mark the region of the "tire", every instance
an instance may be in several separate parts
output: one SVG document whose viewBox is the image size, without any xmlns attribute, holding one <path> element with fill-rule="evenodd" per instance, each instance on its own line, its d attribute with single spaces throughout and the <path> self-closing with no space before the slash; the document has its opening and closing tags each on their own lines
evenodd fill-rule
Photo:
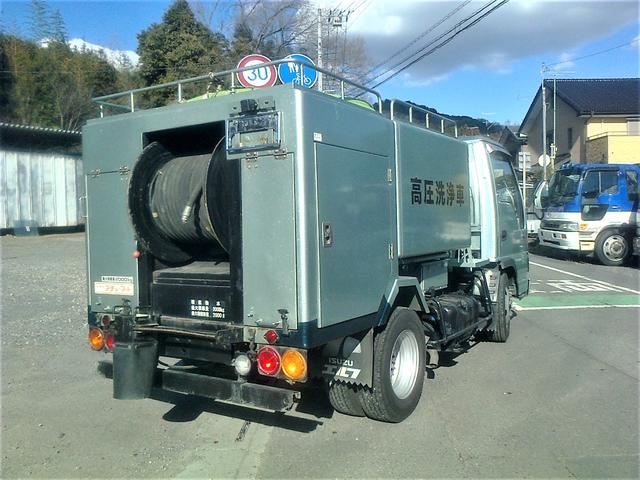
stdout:
<svg viewBox="0 0 640 480">
<path fill-rule="evenodd" d="M 335 410 L 343 414 L 360 417 L 366 416 L 360 401 L 360 398 L 357 392 L 359 387 L 355 385 L 347 384 L 340 381 L 334 381 L 329 387 L 329 399 L 332 406 Z"/>
<path fill-rule="evenodd" d="M 602 232 L 597 238 L 595 244 L 595 252 L 596 256 L 601 263 L 608 266 L 618 266 L 623 265 L 629 256 L 631 251 L 629 240 L 622 232 L 616 229 L 612 229 Z"/>
<path fill-rule="evenodd" d="M 374 342 L 373 375 L 373 388 L 366 387 L 358 391 L 364 412 L 370 418 L 381 421 L 397 423 L 408 417 L 415 409 L 421 397 L 426 365 L 426 349 L 424 329 L 417 314 L 405 308 L 398 308 L 393 312 L 385 329 L 376 335 Z"/>
<path fill-rule="evenodd" d="M 506 273 L 500 273 L 496 302 L 493 306 L 494 308 L 494 316 L 493 321 L 486 333 L 489 341 L 502 343 L 506 342 L 510 334 L 511 306 L 512 301 L 510 288 L 511 280 Z"/>
</svg>

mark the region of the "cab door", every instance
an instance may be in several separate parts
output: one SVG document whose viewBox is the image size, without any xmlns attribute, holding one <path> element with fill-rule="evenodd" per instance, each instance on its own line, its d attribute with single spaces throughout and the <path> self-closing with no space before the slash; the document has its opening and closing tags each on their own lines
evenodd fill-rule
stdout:
<svg viewBox="0 0 640 480">
<path fill-rule="evenodd" d="M 526 273 L 528 266 L 527 235 L 522 198 L 509 155 L 505 152 L 488 145 L 490 165 L 493 175 L 497 219 L 496 232 L 497 256 L 503 264 L 510 264 L 514 265 L 518 274 L 518 292 L 522 293 L 527 291 L 528 277 Z"/>
</svg>

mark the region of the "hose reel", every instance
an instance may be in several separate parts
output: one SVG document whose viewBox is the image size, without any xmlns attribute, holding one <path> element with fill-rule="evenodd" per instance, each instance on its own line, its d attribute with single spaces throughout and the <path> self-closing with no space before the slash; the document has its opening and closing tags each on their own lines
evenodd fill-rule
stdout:
<svg viewBox="0 0 640 480">
<path fill-rule="evenodd" d="M 229 167 L 225 152 L 222 138 L 210 154 L 176 156 L 159 142 L 150 143 L 142 152 L 133 170 L 129 187 L 129 211 L 140 245 L 166 264 L 177 264 L 189 262 L 199 255 L 210 257 L 222 256 L 229 252 L 229 220 L 232 197 Z"/>
</svg>

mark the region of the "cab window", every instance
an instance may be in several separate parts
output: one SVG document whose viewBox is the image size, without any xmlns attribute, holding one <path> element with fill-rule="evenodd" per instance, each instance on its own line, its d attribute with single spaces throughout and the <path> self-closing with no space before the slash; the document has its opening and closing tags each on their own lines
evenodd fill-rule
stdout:
<svg viewBox="0 0 640 480">
<path fill-rule="evenodd" d="M 609 195 L 618 193 L 618 170 L 589 170 L 585 175 L 582 188 L 583 196 L 590 197 L 596 197 L 601 194 L 605 194 Z"/>
<path fill-rule="evenodd" d="M 502 152 L 493 150 L 490 154 L 491 163 L 495 182 L 497 202 L 509 205 L 518 221 L 520 228 L 524 228 L 524 218 L 522 200 L 516 178 L 508 155 Z"/>
<path fill-rule="evenodd" d="M 627 190 L 627 195 L 629 200 L 638 200 L 638 176 L 636 171 L 630 170 L 625 171 L 626 176 Z"/>
</svg>

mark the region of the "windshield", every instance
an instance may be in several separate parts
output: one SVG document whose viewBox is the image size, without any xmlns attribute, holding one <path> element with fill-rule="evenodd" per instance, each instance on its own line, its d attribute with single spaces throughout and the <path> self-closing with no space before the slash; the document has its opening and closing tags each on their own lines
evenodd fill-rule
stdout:
<svg viewBox="0 0 640 480">
<path fill-rule="evenodd" d="M 578 171 L 566 170 L 568 171 L 557 171 L 551 178 L 549 185 L 549 203 L 568 203 L 576 196 L 581 173 Z"/>
</svg>

